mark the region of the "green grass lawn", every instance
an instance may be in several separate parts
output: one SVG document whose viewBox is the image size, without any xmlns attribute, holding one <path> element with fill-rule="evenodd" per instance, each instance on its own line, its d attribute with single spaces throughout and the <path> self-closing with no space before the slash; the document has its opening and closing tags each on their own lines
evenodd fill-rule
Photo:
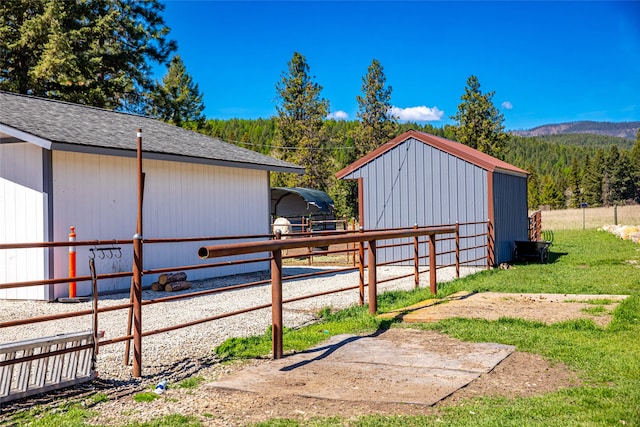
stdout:
<svg viewBox="0 0 640 427">
<path fill-rule="evenodd" d="M 608 294 L 624 294 L 631 295 L 614 310 L 612 323 L 605 328 L 597 327 L 591 320 L 573 320 L 550 325 L 516 319 L 501 319 L 497 321 L 453 319 L 413 327 L 437 330 L 464 341 L 491 342 L 515 345 L 518 350 L 541 355 L 553 363 L 562 362 L 579 374 L 582 385 L 553 393 L 530 398 L 476 398 L 455 407 L 442 407 L 436 416 L 365 416 L 358 419 L 342 420 L 339 414 L 329 419 L 316 419 L 302 424 L 294 420 L 274 419 L 259 426 L 295 426 L 302 425 L 325 426 L 430 426 L 640 426 L 640 246 L 603 232 L 588 231 L 556 231 L 548 264 L 522 263 L 509 270 L 493 270 L 439 285 L 438 296 L 442 297 L 461 290 L 476 291 Z M 335 334 L 367 332 L 395 326 L 392 320 L 384 320 L 368 315 L 366 307 L 355 307 L 335 313 L 328 309 L 323 311 L 324 322 L 296 330 L 285 330 L 284 339 L 285 350 L 308 348 Z M 218 354 L 224 358 L 251 357 L 267 354 L 271 351 L 270 334 L 268 330 L 263 336 L 229 340 L 218 349 Z M 61 425 L 84 426 L 91 415 L 89 410 L 70 405 L 68 410 L 41 419 L 37 415 L 21 414 L 14 425 L 54 426 Z M 383 312 L 404 307 L 429 298 L 428 288 L 409 292 L 392 292 L 379 296 L 379 310 Z M 196 426 L 200 423 L 192 418 L 176 416 L 157 420 L 154 424 L 139 425 Z"/>
</svg>

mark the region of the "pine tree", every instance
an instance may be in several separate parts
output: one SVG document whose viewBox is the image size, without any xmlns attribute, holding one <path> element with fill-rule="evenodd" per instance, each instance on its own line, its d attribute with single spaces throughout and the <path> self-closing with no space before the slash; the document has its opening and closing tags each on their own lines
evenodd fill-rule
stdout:
<svg viewBox="0 0 640 427">
<path fill-rule="evenodd" d="M 278 115 L 275 145 L 281 147 L 274 154 L 283 159 L 305 167 L 306 173 L 301 177 L 296 175 L 276 173 L 272 174 L 274 186 L 304 186 L 322 190 L 326 190 L 329 184 L 329 175 L 328 158 L 323 151 L 323 120 L 329 110 L 329 101 L 321 97 L 322 86 L 313 81 L 314 77 L 309 74 L 310 69 L 305 57 L 298 52 L 294 52 L 292 59 L 288 63 L 288 70 L 282 74 L 281 79 L 276 85 L 277 95 L 277 102 L 276 108 Z"/>
<path fill-rule="evenodd" d="M 472 75 L 468 78 L 464 93 L 461 98 L 462 102 L 458 106 L 458 113 L 450 117 L 458 123 L 455 129 L 455 136 L 457 141 L 500 159 L 504 158 L 509 136 L 504 130 L 504 117 L 493 104 L 492 99 L 496 92 L 482 93 L 480 89 L 480 84 L 476 76 Z"/>
<path fill-rule="evenodd" d="M 598 149 L 592 161 L 588 157 L 585 163 L 585 170 L 584 170 L 582 183 L 583 189 L 583 199 L 589 206 L 596 207 L 602 205 L 603 181 L 604 152 L 600 149 Z"/>
<path fill-rule="evenodd" d="M 570 169 L 568 178 L 571 195 L 571 198 L 569 204 L 570 208 L 578 208 L 582 202 L 581 187 L 581 174 L 579 165 L 576 157 L 573 157 Z"/>
<path fill-rule="evenodd" d="M 634 145 L 629 153 L 629 158 L 631 173 L 632 181 L 633 179 L 632 198 L 638 203 L 640 203 L 640 129 L 636 132 L 636 137 Z"/>
<path fill-rule="evenodd" d="M 353 160 L 363 156 L 395 137 L 398 131 L 397 120 L 392 114 L 390 100 L 393 87 L 387 85 L 382 65 L 377 59 L 373 59 L 371 64 L 368 68 L 367 74 L 362 79 L 362 96 L 358 95 L 357 100 L 359 107 L 358 113 L 359 125 L 353 135 L 356 148 Z"/>
<path fill-rule="evenodd" d="M 540 203 L 544 205 L 549 205 L 553 209 L 559 209 L 564 207 L 564 203 L 565 201 L 564 196 L 557 186 L 553 179 L 548 175 L 543 178 L 541 194 L 540 195 Z"/>
<path fill-rule="evenodd" d="M 603 180 L 602 189 L 603 187 L 602 198 L 603 206 L 610 206 L 615 199 L 616 185 L 614 181 L 613 172 L 619 160 L 619 152 L 616 146 L 612 145 L 605 158 L 602 172 Z"/>
<path fill-rule="evenodd" d="M 529 175 L 527 184 L 528 196 L 528 205 L 530 209 L 538 209 L 540 204 L 540 184 L 538 176 L 534 167 L 530 164 L 527 169 L 530 174 Z"/>
<path fill-rule="evenodd" d="M 626 201 L 634 198 L 636 192 L 633 171 L 633 167 L 631 161 L 631 154 L 625 151 L 619 152 L 618 161 L 611 165 L 611 172 L 610 170 L 612 186 L 611 203 L 614 204 L 624 204 Z"/>
<path fill-rule="evenodd" d="M 151 109 L 151 114 L 159 118 L 164 121 L 183 127 L 190 123 L 197 128 L 202 126 L 205 120 L 204 111 L 203 95 L 199 91 L 197 83 L 194 83 L 191 76 L 187 73 L 186 68 L 179 55 L 175 55 L 171 60 L 168 71 L 151 95 L 152 102 Z"/>
<path fill-rule="evenodd" d="M 164 6 L 157 0 L 141 2 L 134 0 L 93 0 L 64 2 L 56 0 L 0 0 L 0 89 L 111 109 L 145 112 L 147 99 L 145 95 L 153 86 L 151 63 L 165 63 L 172 51 L 176 50 L 176 43 L 167 39 L 169 30 L 161 16 Z"/>
</svg>

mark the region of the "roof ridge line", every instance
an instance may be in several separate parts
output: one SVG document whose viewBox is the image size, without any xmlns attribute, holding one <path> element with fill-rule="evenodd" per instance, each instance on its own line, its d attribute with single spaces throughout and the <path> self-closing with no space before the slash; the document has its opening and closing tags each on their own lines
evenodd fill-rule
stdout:
<svg viewBox="0 0 640 427">
<path fill-rule="evenodd" d="M 0 94 L 5 94 L 13 96 L 17 96 L 27 98 L 60 104 L 77 107 L 96 110 L 106 112 L 115 113 L 123 115 L 138 117 L 144 119 L 159 120 L 155 118 L 150 116 L 116 110 L 111 110 L 106 108 L 83 104 L 76 103 L 68 101 L 61 100 L 53 98 L 48 98 L 29 94 L 25 94 L 3 90 L 0 89 Z"/>
</svg>

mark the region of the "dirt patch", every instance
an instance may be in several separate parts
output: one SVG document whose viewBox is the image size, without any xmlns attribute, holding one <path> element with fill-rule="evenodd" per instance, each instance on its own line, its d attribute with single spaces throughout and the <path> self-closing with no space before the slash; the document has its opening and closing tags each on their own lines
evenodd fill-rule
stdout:
<svg viewBox="0 0 640 427">
<path fill-rule="evenodd" d="M 264 390 L 259 393 L 213 388 L 203 385 L 193 389 L 182 389 L 171 383 L 166 393 L 154 402 L 136 403 L 131 394 L 99 404 L 93 408 L 101 414 L 90 423 L 109 425 L 117 425 L 136 420 L 141 422 L 172 413 L 196 416 L 205 426 L 241 426 L 274 418 L 289 418 L 303 421 L 315 417 L 327 417 L 340 416 L 348 419 L 370 414 L 395 415 L 436 415 L 442 407 L 462 405 L 466 399 L 482 396 L 524 397 L 544 394 L 580 384 L 578 376 L 561 364 L 552 365 L 541 356 L 514 351 L 491 371 L 483 374 L 463 388 L 457 390 L 433 406 L 417 404 L 338 400 L 284 394 L 279 390 Z M 224 366 L 217 363 L 195 374 L 209 380 L 232 375 L 248 367 L 259 369 L 272 362 L 268 360 L 256 360 L 246 363 Z M 425 340 L 435 340 L 445 348 L 447 344 L 456 345 L 457 340 L 429 331 L 420 331 Z M 392 344 L 395 340 L 399 346 L 404 335 L 392 329 L 386 338 Z M 343 372 L 334 381 L 338 384 L 352 372 Z"/>
<path fill-rule="evenodd" d="M 562 294 L 513 294 L 505 293 L 485 292 L 470 295 L 464 298 L 441 302 L 415 311 L 404 316 L 403 321 L 415 323 L 424 322 L 434 322 L 448 318 L 456 317 L 495 320 L 504 317 L 531 320 L 550 324 L 573 319 L 590 319 L 599 326 L 605 326 L 610 323 L 613 311 L 626 296 L 622 295 L 584 295 Z"/>
</svg>

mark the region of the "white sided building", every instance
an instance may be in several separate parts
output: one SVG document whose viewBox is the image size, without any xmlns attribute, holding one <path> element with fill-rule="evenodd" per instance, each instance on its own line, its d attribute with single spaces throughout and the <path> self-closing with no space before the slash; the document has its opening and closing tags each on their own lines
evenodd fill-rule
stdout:
<svg viewBox="0 0 640 427">
<path fill-rule="evenodd" d="M 303 168 L 200 134 L 145 117 L 0 91 L 0 243 L 47 242 L 67 241 L 70 227 L 74 225 L 77 241 L 131 240 L 136 232 L 137 206 L 137 171 L 136 152 L 137 130 L 142 129 L 143 170 L 144 174 L 143 235 L 145 239 L 270 234 L 270 171 L 304 173 Z M 68 247 L 47 249 L 0 249 L 0 284 L 68 277 Z M 175 244 L 144 244 L 143 269 L 174 267 L 204 263 L 197 256 L 197 247 L 221 242 L 195 242 Z M 68 295 L 68 284 L 58 284 L 6 289 L 0 289 L 0 299 L 54 300 Z M 121 251 L 102 251 L 95 259 L 97 274 L 132 271 L 132 245 L 117 245 Z M 268 263 L 262 262 L 216 269 L 189 270 L 189 280 L 269 269 Z M 77 246 L 77 276 L 89 276 L 89 259 L 91 246 Z M 131 278 L 100 281 L 99 292 L 128 291 Z M 77 282 L 77 296 L 91 295 L 91 282 Z M 144 276 L 143 285 L 148 286 L 156 277 Z"/>
</svg>

